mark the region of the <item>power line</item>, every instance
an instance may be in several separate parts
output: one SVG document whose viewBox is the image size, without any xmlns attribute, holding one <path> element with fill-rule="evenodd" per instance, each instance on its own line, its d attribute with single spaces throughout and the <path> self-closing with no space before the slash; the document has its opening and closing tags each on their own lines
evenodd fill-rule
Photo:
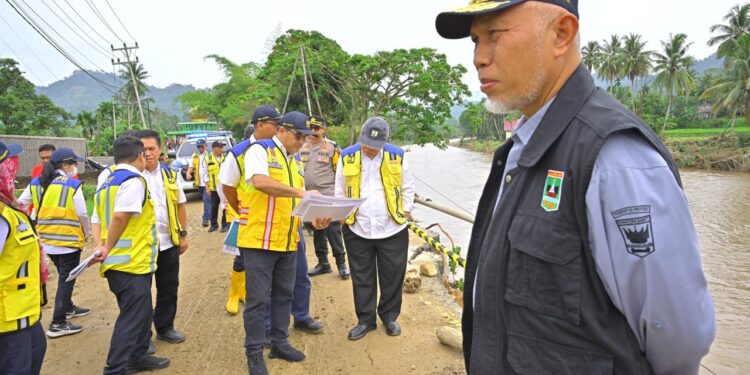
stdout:
<svg viewBox="0 0 750 375">
<path fill-rule="evenodd" d="M 25 61 L 21 59 L 20 55 L 10 46 L 10 44 L 0 37 L 0 41 L 13 53 L 16 57 L 29 71 L 37 80 L 41 84 L 43 84 L 43 82 L 38 76 Z"/>
<path fill-rule="evenodd" d="M 108 0 L 105 0 L 108 6 L 112 12 L 119 23 L 126 32 L 133 40 L 134 41 L 136 41 L 136 39 L 129 31 L 125 26 L 111 5 Z"/>
<path fill-rule="evenodd" d="M 15 0 L 5 0 L 21 18 L 27 23 L 46 41 L 56 50 L 65 57 L 65 58 L 82 71 L 97 82 L 108 91 L 112 92 L 111 88 L 112 86 L 101 80 L 96 77 L 87 70 L 77 61 L 61 47 L 57 43 L 54 39 L 36 24 L 26 13 L 22 7 L 15 3 Z"/>
<path fill-rule="evenodd" d="M 16 36 L 28 50 L 39 62 L 55 79 L 55 80 L 59 81 L 60 79 L 44 62 L 34 51 L 15 30 L 5 18 L 0 13 L 0 20 L 2 20 Z"/>
<path fill-rule="evenodd" d="M 106 38 L 101 35 L 96 29 L 92 27 L 80 13 L 72 6 L 68 0 L 64 0 L 65 2 L 82 21 L 98 36 L 107 44 L 111 45 L 111 42 Z M 52 1 L 55 2 L 55 0 Z"/>
<path fill-rule="evenodd" d="M 112 28 L 108 23 L 101 13 L 98 10 L 95 5 L 94 3 L 89 0 L 85 0 L 85 1 L 89 6 L 97 17 L 114 36 L 119 40 L 124 43 L 125 43 L 123 39 L 119 37 L 119 36 Z"/>
<path fill-rule="evenodd" d="M 26 2 L 25 0 L 20 0 L 25 6 L 53 32 L 61 39 L 70 47 L 87 61 L 100 71 L 106 71 L 90 59 L 63 36 L 42 17 L 31 7 Z M 34 18 L 30 14 L 23 11 L 33 22 Z M 37 24 L 41 30 L 43 28 L 37 23 Z M 17 6 L 16 0 L 12 0 Z M 19 8 L 24 9 L 19 4 Z"/>
<path fill-rule="evenodd" d="M 44 5 L 48 9 L 69 29 L 97 52 L 101 54 L 105 57 L 109 58 L 108 51 L 100 46 L 94 43 L 89 42 L 87 38 L 91 39 L 87 34 L 85 38 L 74 29 L 64 20 L 49 6 L 45 0 L 41 0 Z M 81 28 L 76 25 L 76 27 Z"/>
</svg>

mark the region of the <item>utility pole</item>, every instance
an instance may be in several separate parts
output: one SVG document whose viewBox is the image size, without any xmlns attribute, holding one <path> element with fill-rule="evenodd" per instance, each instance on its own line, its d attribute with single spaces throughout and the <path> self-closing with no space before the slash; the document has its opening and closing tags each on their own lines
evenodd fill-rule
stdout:
<svg viewBox="0 0 750 375">
<path fill-rule="evenodd" d="M 115 48 L 111 46 L 112 51 L 121 51 L 123 54 L 126 60 L 125 62 L 121 62 L 119 57 L 116 62 L 113 58 L 112 63 L 118 65 L 126 65 L 130 74 L 134 89 L 142 123 L 145 128 L 148 128 L 148 124 L 146 122 L 136 81 L 132 63 L 130 55 L 131 50 L 134 50 L 139 48 L 137 41 L 133 47 L 128 47 L 124 42 L 122 48 Z M 136 55 L 135 60 L 136 64 L 139 61 Z"/>
<path fill-rule="evenodd" d="M 113 143 L 117 139 L 116 116 L 116 108 L 115 108 L 117 89 L 117 81 L 116 66 L 114 60 L 114 52 L 113 55 L 112 61 L 113 71 L 113 79 L 114 83 L 115 91 L 112 96 L 112 111 L 113 137 Z"/>
</svg>

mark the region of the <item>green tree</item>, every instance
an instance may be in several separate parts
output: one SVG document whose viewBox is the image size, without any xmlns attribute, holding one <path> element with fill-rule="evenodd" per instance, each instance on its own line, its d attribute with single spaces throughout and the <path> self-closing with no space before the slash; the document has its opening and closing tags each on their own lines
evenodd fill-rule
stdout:
<svg viewBox="0 0 750 375">
<path fill-rule="evenodd" d="M 719 54 L 724 54 L 729 52 L 728 50 L 739 37 L 750 33 L 750 4 L 744 4 L 742 5 L 735 5 L 724 17 L 725 24 L 716 24 L 710 27 L 710 32 L 719 34 L 710 38 L 708 42 L 708 46 L 718 45 Z"/>
<path fill-rule="evenodd" d="M 619 35 L 611 35 L 610 40 L 604 40 L 603 44 L 601 45 L 599 63 L 597 71 L 599 77 L 611 84 L 618 79 L 623 78 L 623 70 L 621 48 L 622 50 L 622 41 Z"/>
<path fill-rule="evenodd" d="M 685 95 L 690 92 L 694 85 L 694 81 L 690 71 L 695 61 L 693 57 L 688 54 L 688 49 L 692 43 L 687 43 L 687 34 L 679 33 L 675 35 L 670 34 L 669 40 L 661 42 L 663 48 L 662 52 L 654 53 L 654 70 L 657 74 L 653 84 L 665 91 L 668 98 L 668 103 L 663 125 L 662 132 L 666 127 L 669 120 L 674 94 Z"/>
<path fill-rule="evenodd" d="M 714 100 L 713 110 L 715 114 L 720 111 L 724 111 L 733 118 L 730 126 L 733 126 L 735 118 L 739 115 L 744 113 L 746 121 L 750 121 L 750 111 L 747 110 L 750 103 L 750 35 L 742 35 L 737 40 L 732 42 L 731 51 L 731 55 L 726 56 L 724 63 L 724 71 L 702 95 L 701 99 Z"/>
<path fill-rule="evenodd" d="M 589 71 L 593 72 L 598 69 L 601 57 L 601 47 L 597 41 L 590 41 L 581 49 L 582 57 L 582 61 Z"/>
<path fill-rule="evenodd" d="M 636 84 L 638 79 L 648 75 L 651 67 L 651 58 L 652 52 L 645 49 L 646 42 L 641 40 L 641 35 L 631 33 L 623 38 L 623 46 L 620 52 L 622 68 L 625 76 L 630 80 L 632 104 L 632 108 L 634 112 L 638 113 L 638 108 L 636 100 L 637 96 L 636 91 Z"/>
<path fill-rule="evenodd" d="M 37 95 L 33 84 L 25 78 L 18 68 L 18 63 L 12 59 L 4 58 L 0 60 L 0 132 L 7 134 L 32 135 L 50 135 L 61 136 L 70 134 L 72 127 L 69 121 L 72 116 L 62 109 L 53 104 L 51 100 L 43 95 Z"/>
</svg>

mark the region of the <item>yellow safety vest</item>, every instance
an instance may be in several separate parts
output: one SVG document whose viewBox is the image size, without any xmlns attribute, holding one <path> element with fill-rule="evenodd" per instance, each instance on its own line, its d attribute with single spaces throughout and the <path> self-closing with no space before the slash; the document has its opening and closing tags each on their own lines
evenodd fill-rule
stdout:
<svg viewBox="0 0 750 375">
<path fill-rule="evenodd" d="M 209 178 L 209 187 L 211 191 L 217 191 L 217 187 L 219 186 L 219 169 L 225 158 L 224 153 L 220 157 L 216 157 L 213 153 L 208 153 L 206 161 L 207 161 L 208 172 Z"/>
<path fill-rule="evenodd" d="M 242 212 L 238 235 L 238 248 L 260 249 L 285 252 L 290 251 L 296 251 L 299 235 L 300 218 L 291 215 L 292 211 L 297 202 L 297 198 L 272 196 L 255 189 L 249 189 L 242 200 L 243 210 L 247 207 L 248 212 Z M 282 184 L 295 188 L 304 189 L 304 173 L 302 165 L 297 159 L 293 157 L 287 160 L 282 151 L 271 139 L 266 140 L 260 140 L 255 143 L 264 147 L 267 153 L 269 168 L 269 177 Z"/>
<path fill-rule="evenodd" d="M 235 219 L 245 223 L 247 222 L 247 215 L 248 209 L 242 205 L 243 200 L 247 200 L 247 194 L 250 190 L 254 190 L 254 188 L 246 183 L 246 178 L 244 168 L 244 157 L 251 144 L 250 140 L 246 140 L 234 146 L 230 151 L 235 157 L 238 169 L 240 172 L 240 180 L 238 185 L 236 188 L 238 201 L 238 205 L 240 209 L 240 213 L 235 212 L 228 204 L 227 207 L 227 220 L 231 221 Z"/>
<path fill-rule="evenodd" d="M 30 327 L 40 319 L 42 298 L 41 291 L 40 266 L 40 249 L 37 235 L 35 234 L 31 224 L 31 220 L 22 212 L 1 202 L 0 203 L 0 217 L 9 225 L 9 233 L 0 254 L 0 333 L 12 332 Z"/>
<path fill-rule="evenodd" d="M 193 183 L 194 187 L 199 187 L 200 183 L 200 153 L 196 152 L 195 151 L 192 155 L 193 177 Z M 206 151 L 207 156 L 211 152 Z"/>
<path fill-rule="evenodd" d="M 396 223 L 403 224 L 406 222 L 406 216 L 403 208 L 402 185 L 402 168 L 404 151 L 394 145 L 386 144 L 383 150 L 383 158 L 380 172 L 384 190 L 388 211 Z M 360 144 L 356 144 L 342 151 L 343 169 L 342 173 L 345 178 L 345 195 L 349 198 L 360 198 L 361 178 L 362 162 L 361 164 L 362 153 Z M 359 211 L 355 211 L 346 221 L 347 226 L 354 224 L 356 215 Z"/>
<path fill-rule="evenodd" d="M 75 194 L 82 184 L 79 180 L 71 179 L 65 176 L 58 176 L 45 188 L 40 185 L 39 178 L 35 178 L 30 185 L 33 205 L 36 209 L 36 227 L 39 237 L 44 244 L 81 250 L 85 242 L 85 238 L 73 200 Z"/>
<path fill-rule="evenodd" d="M 160 170 L 161 168 L 162 177 L 166 192 L 165 196 L 167 201 L 166 203 L 169 221 L 170 234 L 170 238 L 173 245 L 178 246 L 180 242 L 180 238 L 179 233 L 183 230 L 178 219 L 179 189 L 176 172 L 171 171 L 168 166 L 162 164 Z"/>
<path fill-rule="evenodd" d="M 109 224 L 114 214 L 115 198 L 120 187 L 124 182 L 132 178 L 139 178 L 142 182 L 146 192 L 141 215 L 131 217 L 127 227 L 100 267 L 100 274 L 102 278 L 109 269 L 134 274 L 144 274 L 153 273 L 156 269 L 156 263 L 159 247 L 153 201 L 150 197 L 145 179 L 140 175 L 125 169 L 116 169 L 105 181 L 96 193 L 95 200 L 95 208 L 102 223 L 101 228 L 101 238 L 106 241 Z"/>
</svg>

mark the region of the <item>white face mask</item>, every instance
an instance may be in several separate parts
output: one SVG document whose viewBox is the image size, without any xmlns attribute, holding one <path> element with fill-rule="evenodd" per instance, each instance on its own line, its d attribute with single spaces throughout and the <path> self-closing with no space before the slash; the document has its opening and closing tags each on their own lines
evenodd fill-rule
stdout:
<svg viewBox="0 0 750 375">
<path fill-rule="evenodd" d="M 74 166 L 73 170 L 72 171 L 66 172 L 66 174 L 68 178 L 72 178 L 78 174 L 78 171 L 77 166 Z"/>
</svg>

